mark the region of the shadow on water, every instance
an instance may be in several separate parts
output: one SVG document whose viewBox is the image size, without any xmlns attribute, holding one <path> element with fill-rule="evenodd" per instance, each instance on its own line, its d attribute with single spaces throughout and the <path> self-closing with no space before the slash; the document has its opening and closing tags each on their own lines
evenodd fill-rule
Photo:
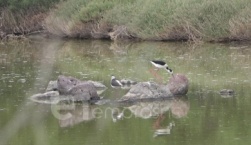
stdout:
<svg viewBox="0 0 251 145">
<path fill-rule="evenodd" d="M 40 144 L 44 145 L 55 144 L 153 144 L 229 144 L 246 144 L 250 142 L 251 129 L 250 124 L 251 120 L 250 113 L 251 61 L 250 62 L 251 44 L 205 44 L 194 47 L 181 43 L 147 42 L 121 42 L 99 41 L 74 41 L 44 40 L 46 41 L 8 43 L 0 45 L 0 65 L 1 69 L 0 100 L 0 144 Z M 100 95 L 109 100 L 115 100 L 127 93 L 128 89 L 115 89 L 110 86 L 110 78 L 112 74 L 121 79 L 125 78 L 137 81 L 160 81 L 149 71 L 152 66 L 149 61 L 153 59 L 165 60 L 175 73 L 182 73 L 188 76 L 190 83 L 188 97 L 178 97 L 166 100 L 144 101 L 124 105 L 116 104 L 93 105 L 87 104 L 61 103 L 48 105 L 33 102 L 28 99 L 31 95 L 44 92 L 50 80 L 56 80 L 58 75 L 72 76 L 82 80 L 92 80 L 101 82 L 109 87 Z M 166 72 L 161 70 L 156 73 L 163 78 L 162 83 L 166 84 L 170 75 Z M 219 93 L 223 89 L 234 89 L 234 95 L 223 95 Z"/>
</svg>

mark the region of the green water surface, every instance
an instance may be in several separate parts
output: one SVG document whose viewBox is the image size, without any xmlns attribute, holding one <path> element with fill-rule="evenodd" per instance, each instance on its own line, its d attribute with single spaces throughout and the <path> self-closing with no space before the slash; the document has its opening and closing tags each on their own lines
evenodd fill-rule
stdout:
<svg viewBox="0 0 251 145">
<path fill-rule="evenodd" d="M 120 42 L 81 40 L 77 41 L 49 40 L 30 41 L 26 40 L 14 42 L 1 42 L 0 48 L 0 144 L 19 145 L 117 145 L 145 145 L 149 144 L 162 145 L 203 145 L 245 145 L 250 144 L 251 140 L 251 43 L 208 44 L 193 45 L 184 43 L 150 42 Z M 127 93 L 127 89 L 115 89 L 110 86 L 110 78 L 112 74 L 119 78 L 125 78 L 137 81 L 159 81 L 167 83 L 170 76 L 165 70 L 158 70 L 158 78 L 150 71 L 152 67 L 149 61 L 154 59 L 165 60 L 175 73 L 181 73 L 187 76 L 190 84 L 188 95 L 164 101 L 142 102 L 131 105 L 114 105 L 110 104 L 102 105 L 76 104 L 44 104 L 31 102 L 28 98 L 34 94 L 44 92 L 50 80 L 56 80 L 58 75 L 72 76 L 82 80 L 88 80 L 99 81 L 108 87 L 100 96 L 111 100 L 118 99 Z M 232 89 L 236 92 L 234 96 L 220 96 L 219 91 L 223 89 Z M 114 120 L 112 110 L 125 113 L 122 119 Z M 169 129 L 169 133 L 157 136 L 153 134 L 160 129 Z"/>
</svg>

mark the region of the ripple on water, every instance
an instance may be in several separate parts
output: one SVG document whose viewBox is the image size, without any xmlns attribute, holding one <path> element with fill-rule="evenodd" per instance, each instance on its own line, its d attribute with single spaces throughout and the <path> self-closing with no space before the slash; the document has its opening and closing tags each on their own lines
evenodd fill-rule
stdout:
<svg viewBox="0 0 251 145">
<path fill-rule="evenodd" d="M 25 83 L 26 81 L 26 79 L 22 78 L 23 79 L 19 79 L 18 82 Z"/>
<path fill-rule="evenodd" d="M 231 80 L 237 80 L 239 78 L 231 78 Z"/>
<path fill-rule="evenodd" d="M 5 108 L 0 108 L 0 111 L 5 111 L 7 109 Z"/>
</svg>

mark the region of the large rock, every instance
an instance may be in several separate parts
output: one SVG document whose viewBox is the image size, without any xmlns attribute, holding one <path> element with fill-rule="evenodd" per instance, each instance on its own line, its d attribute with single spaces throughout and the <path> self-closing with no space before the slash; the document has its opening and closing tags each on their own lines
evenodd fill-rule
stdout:
<svg viewBox="0 0 251 145">
<path fill-rule="evenodd" d="M 144 99 L 161 98 L 165 97 L 169 97 L 173 96 L 173 95 L 168 88 L 164 85 L 160 85 L 153 82 L 141 82 L 133 86 L 132 87 L 126 95 L 125 95 L 120 99 L 121 101 L 126 100 L 131 100 Z"/>
<path fill-rule="evenodd" d="M 69 77 L 61 75 L 59 76 L 58 77 L 57 84 L 58 90 L 61 96 L 62 95 L 68 95 L 70 90 L 74 87 L 81 83 L 81 81 L 75 78 L 69 76 Z"/>
<path fill-rule="evenodd" d="M 66 76 L 60 75 L 59 77 L 58 75 L 57 85 L 56 83 L 55 85 L 53 80 L 51 83 L 48 84 L 51 86 L 48 90 L 55 90 L 55 87 L 57 87 L 57 91 L 58 90 L 60 94 L 69 94 L 69 91 L 73 88 L 79 85 L 84 83 L 85 84 L 93 84 L 97 91 L 104 90 L 107 88 L 106 86 L 99 82 L 88 80 L 90 81 L 81 81 L 77 79 L 70 76 Z M 85 88 L 88 85 L 84 85 Z M 79 88 L 78 86 L 77 88 Z"/>
<path fill-rule="evenodd" d="M 98 96 L 96 87 L 94 86 L 93 82 L 83 81 L 81 81 L 77 79 L 72 77 L 69 77 L 61 75 L 59 76 L 58 77 L 57 84 L 58 90 L 61 96 L 62 95 L 72 95 L 76 102 L 77 101 L 95 100 L 99 100 L 99 96 Z"/>
<path fill-rule="evenodd" d="M 50 104 L 55 104 L 59 102 L 69 101 L 74 102 L 84 101 L 95 102 L 100 99 L 99 95 L 97 94 L 101 94 L 106 88 L 106 86 L 101 83 L 93 81 L 81 81 L 75 78 L 66 76 L 60 75 L 57 81 L 50 81 L 47 88 L 45 93 L 37 94 L 34 95 L 29 98 L 34 102 Z"/>
<path fill-rule="evenodd" d="M 175 74 L 169 79 L 169 83 L 166 85 L 162 85 L 152 82 L 141 82 L 133 86 L 132 87 L 127 94 L 122 97 L 119 101 L 136 100 L 148 99 L 174 97 L 172 96 L 179 95 L 185 95 L 188 91 L 188 80 L 186 77 L 186 76 L 179 74 Z"/>
<path fill-rule="evenodd" d="M 186 76 L 181 74 L 176 74 L 174 75 L 170 78 L 168 83 L 167 86 L 173 95 L 184 95 L 188 92 L 189 82 Z"/>
<path fill-rule="evenodd" d="M 94 85 L 92 84 L 94 83 L 87 82 L 83 82 L 71 88 L 66 94 L 69 95 L 73 95 L 77 102 L 78 101 L 95 100 L 99 100 L 99 95 L 98 97 L 97 91 Z"/>
</svg>

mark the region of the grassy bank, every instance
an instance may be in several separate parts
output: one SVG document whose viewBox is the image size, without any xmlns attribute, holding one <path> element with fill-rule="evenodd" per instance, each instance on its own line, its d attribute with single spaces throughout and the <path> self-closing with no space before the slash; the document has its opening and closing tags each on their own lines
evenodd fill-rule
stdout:
<svg viewBox="0 0 251 145">
<path fill-rule="evenodd" d="M 55 3 L 59 1 L 60 0 L 0 0 L 0 13 L 1 11 L 0 20 L 0 38 L 6 36 L 4 35 L 10 34 L 21 35 L 34 32 L 35 31 L 43 30 L 42 22 L 43 22 L 47 15 L 46 14 L 50 7 L 54 6 Z"/>
<path fill-rule="evenodd" d="M 56 8 L 51 10 L 45 20 L 45 29 L 52 33 L 63 37 L 84 38 L 103 38 L 112 39 L 137 38 L 145 40 L 190 40 L 194 41 L 198 40 L 207 41 L 245 40 L 251 40 L 251 4 L 250 0 L 195 0 L 140 0 L 64 0 L 59 3 Z M 58 0 L 50 0 L 51 4 Z M 30 18 L 29 20 L 25 20 L 25 22 L 30 22 Z M 44 16 L 40 18 L 44 20 Z M 38 13 L 42 15 L 43 13 Z"/>
<path fill-rule="evenodd" d="M 53 11 L 46 21 L 46 26 L 50 32 L 63 36 L 78 37 L 110 37 L 114 39 L 127 37 L 128 38 L 138 38 L 146 40 L 201 40 L 208 41 L 239 40 L 251 40 L 251 5 L 250 0 L 210 0 L 212 1 L 204 0 L 154 0 L 130 0 L 126 1 L 122 0 L 67 0 L 61 4 L 57 10 Z"/>
</svg>

